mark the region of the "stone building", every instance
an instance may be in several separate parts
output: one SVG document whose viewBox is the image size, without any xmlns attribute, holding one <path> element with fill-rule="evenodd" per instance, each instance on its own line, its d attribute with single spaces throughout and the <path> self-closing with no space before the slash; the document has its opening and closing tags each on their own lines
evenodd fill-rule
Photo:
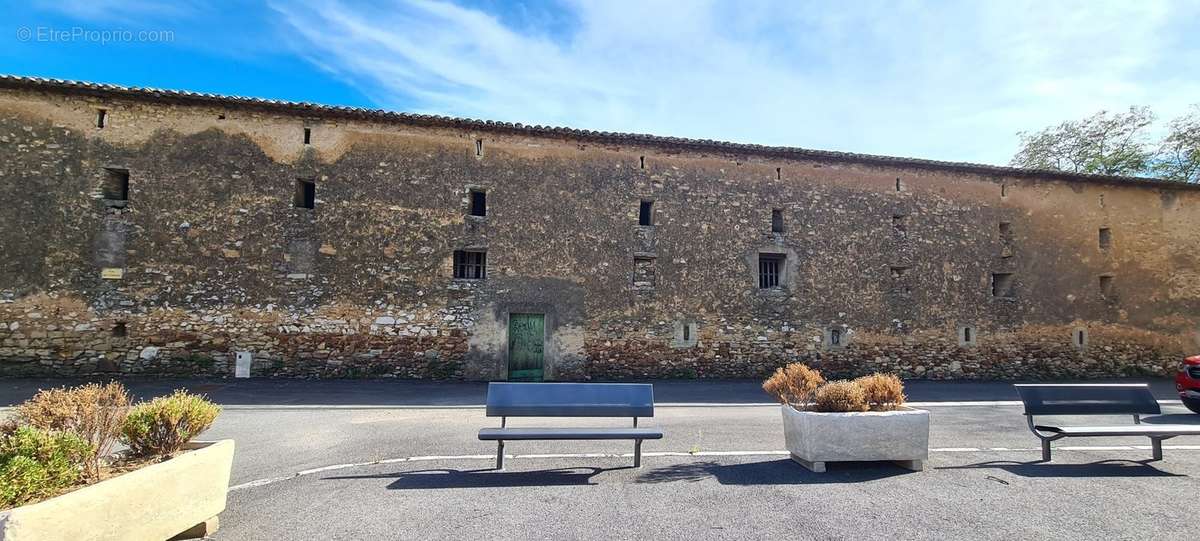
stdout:
<svg viewBox="0 0 1200 541">
<path fill-rule="evenodd" d="M 806 361 L 834 376 L 885 370 L 922 378 L 1029 378 L 1105 376 L 1172 372 L 1181 354 L 1195 353 L 1200 295 L 1200 186 L 934 161 L 545 127 L 20 77 L 0 77 L 0 375 L 183 374 L 287 376 L 577 380 L 671 377 L 758 377 L 789 361 Z"/>
</svg>

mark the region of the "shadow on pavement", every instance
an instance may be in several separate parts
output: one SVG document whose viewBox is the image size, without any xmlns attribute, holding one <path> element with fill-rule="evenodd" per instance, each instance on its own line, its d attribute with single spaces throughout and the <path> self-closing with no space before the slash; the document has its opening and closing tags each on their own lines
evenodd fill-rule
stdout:
<svg viewBox="0 0 1200 541">
<path fill-rule="evenodd" d="M 1162 471 L 1150 465 L 1148 461 L 1106 460 L 1098 462 L 1083 464 L 1060 464 L 1040 462 L 991 461 L 959 466 L 947 466 L 933 468 L 939 470 L 972 469 L 999 469 L 1018 476 L 1036 478 L 1063 477 L 1069 478 L 1104 477 L 1187 477 L 1189 476 Z"/>
<path fill-rule="evenodd" d="M 814 473 L 788 459 L 737 464 L 722 464 L 710 461 L 681 463 L 648 471 L 638 477 L 636 483 L 694 482 L 713 477 L 722 485 L 787 485 L 867 482 L 905 474 L 916 473 L 885 462 L 829 462 L 825 473 Z"/>
<path fill-rule="evenodd" d="M 395 478 L 386 488 L 395 490 L 420 489 L 477 488 L 529 487 L 546 486 L 595 485 L 591 478 L 601 473 L 631 468 L 627 466 L 614 468 L 581 467 L 517 472 L 499 471 L 490 468 L 469 470 L 432 469 L 368 475 L 338 476 L 324 477 L 323 480 L 331 480 Z"/>
</svg>

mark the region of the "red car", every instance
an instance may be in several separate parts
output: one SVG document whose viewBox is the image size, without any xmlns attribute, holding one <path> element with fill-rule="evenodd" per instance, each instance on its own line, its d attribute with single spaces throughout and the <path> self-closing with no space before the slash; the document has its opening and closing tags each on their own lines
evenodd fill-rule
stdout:
<svg viewBox="0 0 1200 541">
<path fill-rule="evenodd" d="M 1181 400 L 1187 408 L 1196 413 L 1200 413 L 1200 355 L 1187 357 L 1182 364 L 1175 380 L 1177 389 Z"/>
</svg>

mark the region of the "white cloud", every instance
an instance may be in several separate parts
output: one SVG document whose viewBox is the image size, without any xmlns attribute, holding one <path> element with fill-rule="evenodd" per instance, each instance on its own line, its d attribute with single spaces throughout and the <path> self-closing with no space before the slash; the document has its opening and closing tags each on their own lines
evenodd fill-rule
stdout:
<svg viewBox="0 0 1200 541">
<path fill-rule="evenodd" d="M 366 91 L 383 106 L 486 119 L 953 160 L 1005 163 L 1016 149 L 1016 131 L 1036 129 L 1099 110 L 1149 104 L 1165 119 L 1180 113 L 1200 95 L 1200 49 L 1194 36 L 1197 6 L 1159 2 L 949 2 L 936 8 L 924 3 L 862 2 L 798 4 L 791 2 L 574 1 L 557 6 L 564 14 L 532 20 L 571 21 L 567 28 L 519 24 L 520 14 L 492 14 L 444 2 L 417 0 L 380 5 L 352 5 L 332 0 L 273 4 L 306 57 Z"/>
</svg>

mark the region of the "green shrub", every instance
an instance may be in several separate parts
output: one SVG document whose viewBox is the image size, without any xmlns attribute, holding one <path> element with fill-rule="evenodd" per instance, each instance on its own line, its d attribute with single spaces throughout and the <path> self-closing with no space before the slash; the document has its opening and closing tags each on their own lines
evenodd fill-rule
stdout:
<svg viewBox="0 0 1200 541">
<path fill-rule="evenodd" d="M 49 431 L 62 431 L 75 433 L 86 441 L 94 452 L 87 460 L 86 474 L 93 479 L 98 479 L 100 458 L 110 455 L 129 409 L 130 399 L 125 388 L 119 383 L 113 382 L 106 385 L 88 384 L 76 387 L 40 390 L 35 396 L 17 407 L 18 423 Z"/>
<path fill-rule="evenodd" d="M 153 455 L 168 457 L 181 450 L 186 443 L 209 427 L 220 412 L 220 408 L 202 396 L 190 394 L 178 389 L 173 394 L 136 405 L 130 410 L 121 432 L 121 440 L 134 455 L 147 456 Z"/>
<path fill-rule="evenodd" d="M 0 436 L 0 508 L 8 508 L 50 497 L 79 482 L 84 472 L 88 459 L 93 456 L 94 450 L 85 440 L 70 432 L 56 432 L 39 429 L 31 426 L 21 426 Z"/>
</svg>

